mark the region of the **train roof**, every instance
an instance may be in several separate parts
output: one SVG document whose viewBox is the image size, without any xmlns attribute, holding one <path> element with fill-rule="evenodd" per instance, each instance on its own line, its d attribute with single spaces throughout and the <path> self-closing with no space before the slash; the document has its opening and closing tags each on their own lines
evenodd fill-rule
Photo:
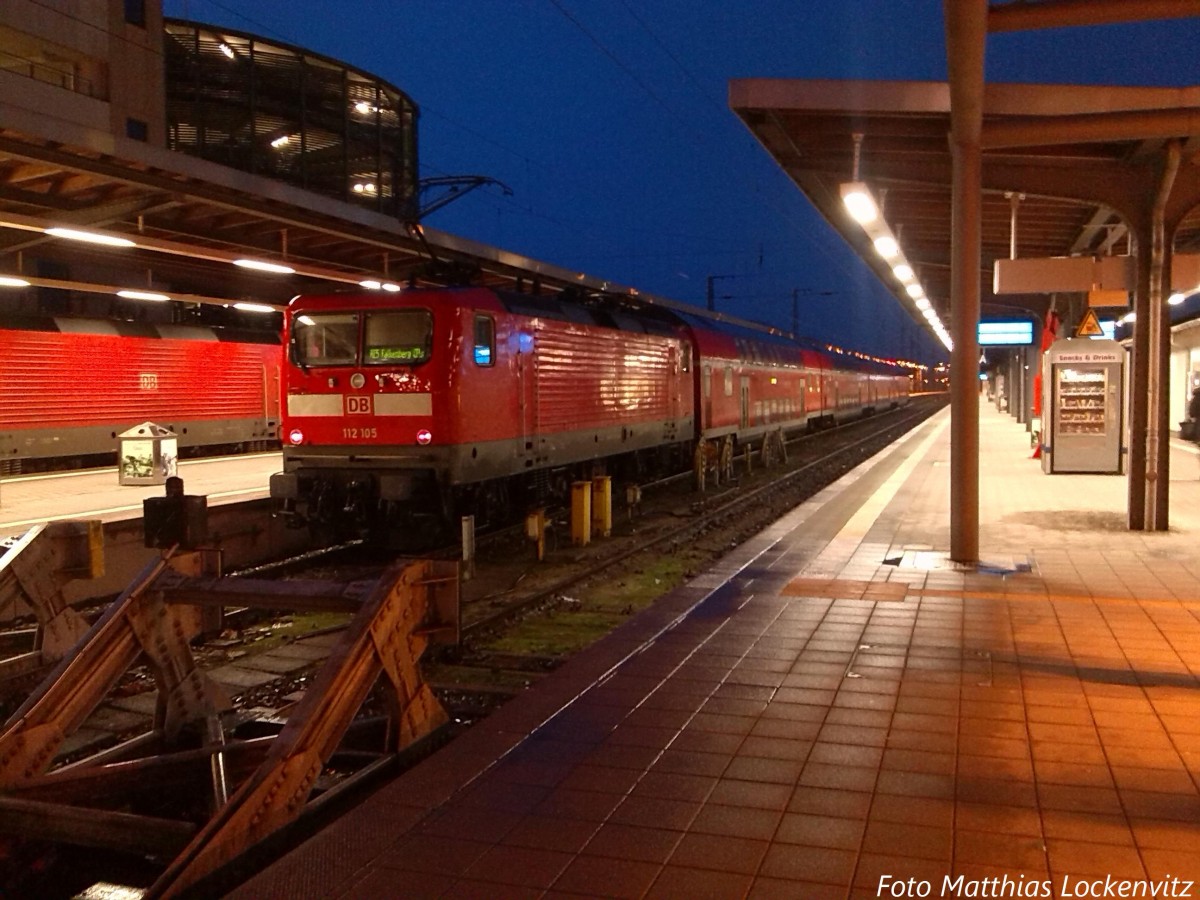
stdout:
<svg viewBox="0 0 1200 900">
<path fill-rule="evenodd" d="M 677 304 L 665 305 L 637 295 L 567 290 L 556 293 L 522 293 L 478 286 L 453 286 L 440 288 L 407 288 L 399 293 L 355 292 L 298 296 L 289 305 L 337 309 L 373 309 L 386 307 L 400 298 L 417 299 L 430 294 L 449 294 L 476 304 L 485 297 L 513 314 L 611 328 L 628 332 L 678 336 L 684 330 L 699 336 L 706 334 L 715 335 L 730 341 L 730 352 L 755 356 L 758 348 L 772 348 L 761 355 L 770 358 L 782 349 L 801 354 L 803 364 L 823 367 L 831 365 L 871 372 L 898 372 L 896 366 L 808 339 L 794 336 L 777 328 L 723 314 Z"/>
<path fill-rule="evenodd" d="M 149 323 L 70 316 L 46 316 L 0 315 L 0 331 L 22 331 L 98 335 L 115 337 L 272 344 L 281 344 L 281 336 L 277 330 L 157 323 Z"/>
</svg>

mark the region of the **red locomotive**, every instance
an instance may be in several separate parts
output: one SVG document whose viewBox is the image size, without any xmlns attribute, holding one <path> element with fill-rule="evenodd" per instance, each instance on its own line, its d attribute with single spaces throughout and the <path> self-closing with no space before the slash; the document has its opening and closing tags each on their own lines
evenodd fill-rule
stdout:
<svg viewBox="0 0 1200 900">
<path fill-rule="evenodd" d="M 910 379 L 899 370 L 801 348 L 785 336 L 629 298 L 552 296 L 511 293 L 478 288 L 409 289 L 399 294 L 304 296 L 292 300 L 285 318 L 286 358 L 281 432 L 285 471 L 272 477 L 271 492 L 290 513 L 314 523 L 354 522 L 363 530 L 431 518 L 444 522 L 467 511 L 488 520 L 565 493 L 570 482 L 601 470 L 620 475 L 685 465 L 704 445 L 720 441 L 727 447 L 901 403 L 908 397 Z"/>
<path fill-rule="evenodd" d="M 0 319 L 0 463 L 10 470 L 47 466 L 69 460 L 110 461 L 117 455 L 117 434 L 148 419 L 174 430 L 182 448 L 274 445 L 279 403 L 280 350 L 278 333 L 173 325 L 152 325 L 68 317 L 8 317 Z"/>
</svg>

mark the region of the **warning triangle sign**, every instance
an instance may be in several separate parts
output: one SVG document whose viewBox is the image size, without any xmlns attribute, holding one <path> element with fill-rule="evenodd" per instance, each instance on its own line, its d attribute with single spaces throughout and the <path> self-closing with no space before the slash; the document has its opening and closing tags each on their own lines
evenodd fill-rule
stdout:
<svg viewBox="0 0 1200 900">
<path fill-rule="evenodd" d="M 1103 336 L 1103 331 L 1094 310 L 1088 309 L 1076 331 L 1076 337 L 1082 337 Z"/>
</svg>

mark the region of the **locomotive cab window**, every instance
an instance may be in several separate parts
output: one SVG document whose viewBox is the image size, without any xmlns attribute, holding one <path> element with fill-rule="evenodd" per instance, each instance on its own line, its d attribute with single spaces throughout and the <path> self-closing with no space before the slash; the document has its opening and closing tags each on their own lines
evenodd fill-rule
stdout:
<svg viewBox="0 0 1200 900">
<path fill-rule="evenodd" d="M 293 323 L 291 350 L 295 363 L 301 366 L 322 366 L 353 365 L 357 359 L 358 314 L 302 314 L 296 316 Z"/>
<path fill-rule="evenodd" d="M 489 316 L 476 315 L 474 319 L 474 333 L 473 358 L 476 365 L 481 366 L 493 366 L 495 359 L 495 327 L 494 320 Z"/>
<path fill-rule="evenodd" d="M 391 311 L 366 313 L 363 346 L 363 363 L 369 365 L 384 365 L 395 364 L 410 365 L 424 362 L 429 359 L 432 347 L 432 316 L 428 310 L 406 309 Z"/>
</svg>

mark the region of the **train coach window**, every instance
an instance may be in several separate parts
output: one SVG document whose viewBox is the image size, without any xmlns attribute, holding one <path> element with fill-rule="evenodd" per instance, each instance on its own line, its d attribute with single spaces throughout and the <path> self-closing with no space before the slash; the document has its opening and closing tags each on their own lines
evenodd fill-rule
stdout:
<svg viewBox="0 0 1200 900">
<path fill-rule="evenodd" d="M 494 320 L 488 316 L 476 316 L 474 320 L 474 333 L 473 356 L 475 364 L 481 366 L 490 366 L 494 364 L 495 356 L 494 350 L 495 346 L 495 329 Z"/>
<path fill-rule="evenodd" d="M 373 312 L 365 314 L 363 357 L 364 364 L 377 365 L 399 364 L 408 365 L 424 362 L 429 358 L 432 346 L 432 316 L 428 310 L 406 309 L 383 312 Z"/>
<path fill-rule="evenodd" d="M 354 364 L 357 358 L 358 314 L 318 314 L 298 314 L 293 321 L 292 340 L 292 351 L 296 364 L 303 366 L 328 366 Z"/>
</svg>

